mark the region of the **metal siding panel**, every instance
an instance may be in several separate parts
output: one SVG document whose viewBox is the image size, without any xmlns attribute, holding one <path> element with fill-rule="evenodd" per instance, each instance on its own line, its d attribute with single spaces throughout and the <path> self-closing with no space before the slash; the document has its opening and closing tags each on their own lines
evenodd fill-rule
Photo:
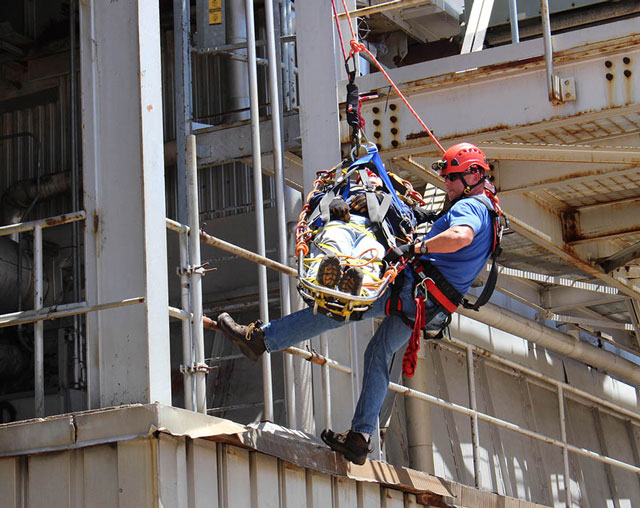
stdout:
<svg viewBox="0 0 640 508">
<path fill-rule="evenodd" d="M 18 458 L 10 458 L 8 459 L 0 460 L 0 498 L 6 508 L 18 508 L 18 487 L 19 483 L 18 470 Z"/>
<path fill-rule="evenodd" d="M 249 452 L 243 449 L 232 446 L 224 445 L 222 448 L 222 475 L 221 484 L 222 494 L 221 505 L 226 508 L 251 508 L 251 491 L 248 484 L 248 480 L 250 477 L 249 456 Z"/>
<path fill-rule="evenodd" d="M 102 508 L 118 508 L 118 450 L 116 445 L 110 444 L 86 448 L 81 451 L 84 455 L 83 465 L 84 483 L 84 506 L 89 506 L 93 505 Z"/>
<path fill-rule="evenodd" d="M 331 488 L 331 477 L 311 470 L 306 470 L 307 504 L 308 508 L 325 508 L 331 506 L 327 500 L 331 500 L 332 493 Z"/>
<path fill-rule="evenodd" d="M 160 504 L 164 508 L 188 508 L 187 483 L 186 450 L 184 437 L 173 437 L 162 433 L 159 438 L 158 455 L 158 468 Z"/>
<path fill-rule="evenodd" d="M 215 443 L 200 439 L 191 441 L 187 444 L 187 467 L 189 478 L 189 488 L 190 508 L 218 508 L 218 471 L 217 448 Z"/>
<path fill-rule="evenodd" d="M 280 504 L 278 473 L 278 462 L 277 458 L 255 452 L 250 452 L 251 488 L 251 495 L 252 501 L 251 506 L 254 508 L 278 508 Z"/>
<path fill-rule="evenodd" d="M 28 468 L 28 508 L 68 508 L 70 504 L 70 458 L 71 452 L 67 451 L 30 456 Z"/>
<path fill-rule="evenodd" d="M 381 496 L 380 487 L 378 484 L 365 482 L 357 482 L 357 508 L 374 508 L 381 505 Z"/>
<path fill-rule="evenodd" d="M 156 498 L 157 486 L 157 472 L 156 465 L 158 449 L 157 440 L 145 438 L 127 441 L 119 441 L 117 449 L 118 471 L 118 508 L 128 508 L 151 507 L 157 506 Z"/>
<path fill-rule="evenodd" d="M 306 480 L 305 469 L 289 462 L 280 461 L 280 477 L 282 497 L 282 504 L 283 508 L 302 508 L 306 507 Z"/>
<path fill-rule="evenodd" d="M 422 505 L 418 505 L 416 497 L 414 494 L 405 494 L 404 504 L 404 508 L 421 508 Z"/>
<path fill-rule="evenodd" d="M 404 497 L 403 492 L 393 489 L 385 488 L 382 490 L 381 503 L 381 508 L 403 508 L 404 504 Z"/>
<path fill-rule="evenodd" d="M 334 508 L 349 508 L 357 506 L 357 482 L 346 478 L 338 477 L 333 477 L 333 492 Z"/>
</svg>

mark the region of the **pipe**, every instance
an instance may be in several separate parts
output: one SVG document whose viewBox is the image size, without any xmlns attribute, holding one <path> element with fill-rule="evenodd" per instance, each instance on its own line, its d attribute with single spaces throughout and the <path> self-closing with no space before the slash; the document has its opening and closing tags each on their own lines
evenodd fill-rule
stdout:
<svg viewBox="0 0 640 508">
<path fill-rule="evenodd" d="M 250 110 L 252 141 L 252 146 L 254 197 L 256 218 L 256 239 L 258 255 L 265 257 L 266 252 L 265 239 L 262 179 L 261 152 L 259 117 L 258 86 L 256 58 L 254 9 L 253 0 L 246 0 L 246 27 L 249 63 L 248 68 L 249 72 Z M 262 367 L 264 406 L 264 418 L 268 421 L 273 421 L 273 403 L 270 354 L 263 354 L 262 359 Z M 266 267 L 259 265 L 258 272 L 260 311 L 260 318 L 265 323 L 269 321 L 268 308 L 268 295 Z"/>
<path fill-rule="evenodd" d="M 18 243 L 12 240 L 8 237 L 0 237 L 0 295 L 15 295 L 20 291 L 22 300 L 27 300 L 31 297 L 33 292 L 32 279 L 32 258 L 27 254 L 23 253 L 23 261 L 22 266 L 23 276 L 20 278 L 21 286 L 19 291 L 18 286 L 18 277 L 17 273 L 18 259 Z M 0 312 L 10 312 L 16 310 L 16 303 L 13 298 L 5 297 L 0 300 Z"/>
<path fill-rule="evenodd" d="M 472 451 L 474 474 L 474 485 L 476 489 L 480 489 L 481 480 L 480 475 L 479 452 L 479 441 L 478 418 L 477 414 L 475 412 L 471 417 L 471 429 Z M 467 368 L 468 386 L 470 407 L 474 412 L 477 411 L 477 404 L 475 378 L 475 374 L 473 356 L 473 350 L 471 346 L 467 346 L 466 351 Z"/>
<path fill-rule="evenodd" d="M 190 237 L 189 242 L 189 271 L 191 279 L 191 310 L 193 314 L 192 329 L 192 336 L 195 352 L 195 362 L 193 366 L 196 370 L 195 382 L 196 411 L 206 414 L 206 378 L 204 346 L 202 291 L 202 278 L 200 244 L 195 232 L 199 231 L 198 181 L 197 176 L 196 145 L 196 135 L 188 135 L 186 144 L 187 162 L 187 175 Z"/>
<path fill-rule="evenodd" d="M 553 86 L 553 50 L 551 36 L 551 30 L 548 0 L 541 0 L 541 16 L 543 31 L 543 36 L 545 55 L 545 59 L 547 79 L 548 93 L 549 100 L 553 102 L 555 100 Z"/>
<path fill-rule="evenodd" d="M 229 123 L 248 119 L 247 109 L 250 105 L 250 87 L 246 77 L 246 65 L 241 61 L 231 59 L 224 62 L 227 72 L 227 89 L 225 110 L 243 110 L 229 115 L 227 119 Z M 228 46 L 235 47 L 241 51 L 236 55 L 241 59 L 247 55 L 246 51 L 239 49 L 247 46 L 248 32 L 253 33 L 254 27 L 253 23 L 249 24 L 245 3 L 239 0 L 226 2 L 227 17 L 226 21 L 227 39 Z M 255 44 L 253 50 L 255 54 Z"/>
<path fill-rule="evenodd" d="M 640 369 L 636 364 L 605 350 L 598 348 L 551 328 L 491 303 L 487 303 L 477 311 L 460 308 L 456 311 L 462 315 L 485 324 L 491 326 L 587 364 L 601 369 L 635 386 L 640 385 Z M 460 336 L 469 335 L 468 327 L 463 330 L 452 322 L 452 326 L 455 331 L 454 335 Z"/>
<path fill-rule="evenodd" d="M 180 267 L 181 305 L 183 311 L 189 312 L 190 306 L 190 292 L 191 290 L 188 273 L 189 249 L 187 233 L 179 233 Z M 187 367 L 192 366 L 193 362 L 193 351 L 190 319 L 183 319 L 181 322 L 182 336 L 183 365 Z M 185 409 L 194 411 L 194 378 L 188 368 L 183 370 L 183 376 Z"/>
<path fill-rule="evenodd" d="M 566 508 L 571 508 L 572 503 L 571 500 L 571 494 L 570 479 L 568 450 L 565 445 L 562 450 L 565 490 L 565 504 Z M 559 417 L 561 433 L 561 440 L 566 443 L 567 442 L 566 421 L 565 415 L 564 394 L 562 385 L 557 385 L 557 391 L 559 410 Z"/>
<path fill-rule="evenodd" d="M 44 367 L 43 334 L 43 321 L 39 320 L 34 325 L 34 390 L 35 416 L 39 418 L 44 418 L 45 414 L 44 409 Z M 37 225 L 34 230 L 33 246 L 34 254 L 34 267 L 33 271 L 34 285 L 34 311 L 37 313 L 43 306 L 43 295 L 42 272 L 43 267 L 42 244 L 42 229 L 40 225 Z"/>
<path fill-rule="evenodd" d="M 510 23 L 511 29 L 511 39 L 513 44 L 519 43 L 520 41 L 518 22 L 517 0 L 509 0 Z"/>
<path fill-rule="evenodd" d="M 278 244 L 279 260 L 281 264 L 286 265 L 288 254 L 287 238 L 288 233 L 285 209 L 286 203 L 282 129 L 281 128 L 281 119 L 282 113 L 280 101 L 280 89 L 278 81 L 280 66 L 276 51 L 273 0 L 265 0 L 265 18 L 268 62 L 268 79 L 271 108 L 274 169 L 275 176 L 276 206 L 278 230 Z M 297 420 L 296 415 L 295 392 L 293 358 L 288 355 L 284 358 L 285 366 L 285 382 L 287 417 L 289 428 L 295 429 Z M 280 277 L 280 288 L 281 316 L 291 314 L 291 298 L 288 278 L 281 272 Z"/>
<path fill-rule="evenodd" d="M 72 210 L 77 210 L 79 206 L 79 174 L 78 151 L 77 118 L 77 77 L 76 54 L 76 12 L 77 0 L 70 0 L 69 5 L 70 44 L 69 63 L 70 124 L 71 174 L 71 194 Z M 75 223 L 72 226 L 72 267 L 73 287 L 72 298 L 74 302 L 79 302 L 81 287 L 80 281 L 81 273 L 79 248 L 80 240 L 80 233 L 79 224 Z M 79 388 L 80 382 L 80 345 L 81 323 L 78 316 L 73 317 L 73 353 L 72 358 L 73 388 Z"/>
<path fill-rule="evenodd" d="M 173 5 L 174 53 L 174 108 L 176 132 L 176 144 L 172 155 L 176 158 L 177 183 L 177 218 L 180 223 L 186 223 L 188 219 L 188 209 L 186 167 L 186 136 L 192 133 L 191 125 L 192 109 L 192 92 L 191 73 L 192 69 L 190 41 L 190 9 L 188 0 L 175 0 Z"/>
<path fill-rule="evenodd" d="M 5 190 L 2 196 L 3 214 L 3 224 L 13 224 L 21 222 L 26 215 L 26 211 L 31 205 L 35 199 L 44 200 L 68 191 L 72 188 L 73 177 L 71 171 L 66 171 L 44 175 L 39 179 L 39 184 L 37 178 L 33 178 L 21 180 L 13 184 Z M 77 209 L 77 202 L 73 209 Z"/>
</svg>

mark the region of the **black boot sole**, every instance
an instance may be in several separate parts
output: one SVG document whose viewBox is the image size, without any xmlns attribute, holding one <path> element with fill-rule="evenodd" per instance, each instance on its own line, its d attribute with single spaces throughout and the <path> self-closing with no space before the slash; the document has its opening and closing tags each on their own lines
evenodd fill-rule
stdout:
<svg viewBox="0 0 640 508">
<path fill-rule="evenodd" d="M 329 429 L 324 429 L 321 434 L 321 439 L 334 451 L 343 455 L 345 459 L 357 465 L 362 465 L 366 462 L 369 451 L 368 449 L 364 451 L 355 451 L 347 447 L 344 442 L 339 440 L 334 436 L 338 435 Z"/>
</svg>

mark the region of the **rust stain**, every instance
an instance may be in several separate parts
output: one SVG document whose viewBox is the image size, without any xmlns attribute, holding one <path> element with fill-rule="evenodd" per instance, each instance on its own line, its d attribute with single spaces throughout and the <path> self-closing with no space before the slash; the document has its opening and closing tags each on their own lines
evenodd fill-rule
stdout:
<svg viewBox="0 0 640 508">
<path fill-rule="evenodd" d="M 94 234 L 97 234 L 99 229 L 99 215 L 97 211 L 94 211 L 93 216 L 93 230 Z"/>
<path fill-rule="evenodd" d="M 54 226 L 56 225 L 65 223 L 67 221 L 67 217 L 66 215 L 62 215 L 54 219 L 52 218 L 46 219 L 46 221 L 45 222 L 47 226 Z"/>
<path fill-rule="evenodd" d="M 152 104 L 148 105 L 146 109 L 147 109 L 147 111 L 151 112 L 153 110 L 153 106 L 151 105 Z"/>
</svg>

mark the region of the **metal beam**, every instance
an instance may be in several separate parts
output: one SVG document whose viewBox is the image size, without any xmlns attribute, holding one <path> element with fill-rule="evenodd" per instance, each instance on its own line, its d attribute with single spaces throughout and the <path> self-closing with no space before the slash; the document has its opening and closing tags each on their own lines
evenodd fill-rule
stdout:
<svg viewBox="0 0 640 508">
<path fill-rule="evenodd" d="M 637 220 L 640 215 L 640 198 L 632 198 L 615 201 L 584 206 L 562 214 L 564 234 L 564 240 L 571 245 L 594 241 L 600 241 L 627 235 L 640 234 L 640 225 Z"/>
<path fill-rule="evenodd" d="M 583 271 L 601 280 L 606 284 L 619 290 L 628 296 L 635 298 L 640 297 L 640 289 L 632 283 L 625 279 L 612 276 L 603 272 L 601 268 L 594 263 L 583 258 L 570 246 L 564 242 L 562 225 L 558 215 L 527 196 L 519 195 L 508 195 L 502 197 L 502 206 L 509 216 L 513 230 L 569 262 Z"/>
<path fill-rule="evenodd" d="M 199 154 L 198 161 L 199 167 L 215 165 L 236 160 L 251 155 L 251 126 L 249 122 L 243 122 L 229 126 L 209 127 L 195 131 L 198 145 L 207 145 L 211 147 L 210 153 L 204 154 Z M 300 147 L 300 134 L 299 117 L 297 112 L 283 116 L 282 131 L 285 150 Z M 273 152 L 273 132 L 271 118 L 263 118 L 260 122 L 260 146 L 263 154 Z"/>
<path fill-rule="evenodd" d="M 637 242 L 619 251 L 603 260 L 598 263 L 605 272 L 609 273 L 640 257 L 640 242 Z"/>
<path fill-rule="evenodd" d="M 543 42 L 539 39 L 487 50 L 474 54 L 460 55 L 391 70 L 391 77 L 409 97 L 414 107 L 426 122 L 433 125 L 440 139 L 490 140 L 509 139 L 519 134 L 552 129 L 611 117 L 638 114 L 640 107 L 632 98 L 640 95 L 640 82 L 626 78 L 622 74 L 608 81 L 603 70 L 606 61 L 627 57 L 633 61 L 640 58 L 640 43 L 635 20 L 627 20 L 553 36 L 555 73 L 572 76 L 578 84 L 590 84 L 581 88 L 575 102 L 555 107 L 547 98 Z M 369 126 L 368 135 L 373 131 L 387 158 L 431 152 L 432 146 L 416 121 L 396 97 L 392 96 L 386 109 L 388 82 L 378 73 L 358 78 L 359 90 L 379 92 L 380 98 L 365 102 L 362 110 L 368 126 L 374 125 L 374 120 L 380 122 L 373 129 Z M 467 111 L 475 114 L 452 114 L 451 105 L 455 102 L 457 111 Z M 562 139 L 555 137 L 555 142 L 563 143 Z M 497 97 L 496 88 L 501 92 Z"/>
</svg>

